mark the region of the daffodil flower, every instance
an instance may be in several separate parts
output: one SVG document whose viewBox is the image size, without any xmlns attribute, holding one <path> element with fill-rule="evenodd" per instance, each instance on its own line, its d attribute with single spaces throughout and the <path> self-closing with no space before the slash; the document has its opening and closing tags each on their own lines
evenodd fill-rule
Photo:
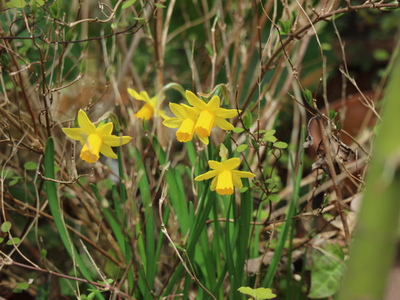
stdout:
<svg viewBox="0 0 400 300">
<path fill-rule="evenodd" d="M 145 119 L 146 121 L 150 120 L 153 115 L 157 116 L 156 117 L 160 116 L 162 117 L 166 117 L 165 113 L 166 112 L 158 108 L 158 95 L 155 96 L 151 98 L 148 95 L 146 91 L 141 91 L 139 95 L 134 89 L 128 88 L 127 90 L 130 95 L 134 98 L 141 101 L 144 101 L 145 103 L 134 116 L 140 119 Z"/>
<path fill-rule="evenodd" d="M 129 136 L 123 136 L 119 137 L 111 134 L 113 130 L 113 123 L 110 122 L 96 127 L 89 119 L 86 113 L 81 108 L 78 113 L 78 123 L 80 128 L 62 128 L 63 132 L 70 138 L 79 141 L 83 147 L 80 154 L 81 159 L 89 163 L 95 163 L 99 158 L 99 152 L 105 156 L 116 160 L 118 157 L 113 151 L 111 147 L 117 147 L 128 143 L 132 138 Z"/>
<path fill-rule="evenodd" d="M 179 128 L 176 134 L 177 140 L 180 142 L 187 142 L 192 140 L 194 133 L 195 124 L 196 124 L 198 116 L 198 111 L 191 107 L 187 105 L 183 104 L 170 103 L 169 106 L 171 110 L 175 114 L 176 118 L 171 118 L 167 117 L 163 122 L 163 125 L 170 128 Z M 208 144 L 208 137 L 204 138 L 199 138 L 204 144 Z"/>
<path fill-rule="evenodd" d="M 237 116 L 239 111 L 235 109 L 228 109 L 220 108 L 220 98 L 217 96 L 213 96 L 211 100 L 207 104 L 196 96 L 196 95 L 189 91 L 186 91 L 186 97 L 189 103 L 200 112 L 199 116 L 194 129 L 196 134 L 201 138 L 209 137 L 211 133 L 212 128 L 217 126 L 224 130 L 233 130 L 234 126 L 225 119 L 230 118 Z"/>
<path fill-rule="evenodd" d="M 200 175 L 195 178 L 196 181 L 201 181 L 213 178 L 212 182 L 210 187 L 211 191 L 215 191 L 221 195 L 231 195 L 234 191 L 234 187 L 240 188 L 244 187 L 242 183 L 241 178 L 251 178 L 256 176 L 253 173 L 244 171 L 234 170 L 236 168 L 240 165 L 240 158 L 232 158 L 223 162 L 219 162 L 211 160 L 207 162 L 209 166 L 212 170 Z"/>
</svg>

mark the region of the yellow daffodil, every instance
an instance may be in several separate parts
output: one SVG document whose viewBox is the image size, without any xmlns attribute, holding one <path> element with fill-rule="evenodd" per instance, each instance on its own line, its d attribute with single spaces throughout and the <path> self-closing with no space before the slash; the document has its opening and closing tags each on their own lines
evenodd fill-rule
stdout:
<svg viewBox="0 0 400 300">
<path fill-rule="evenodd" d="M 187 142 L 193 139 L 195 125 L 197 121 L 198 115 L 198 111 L 191 107 L 187 105 L 183 104 L 170 103 L 169 106 L 171 110 L 175 114 L 176 118 L 167 118 L 163 121 L 163 125 L 170 128 L 179 128 L 176 134 L 177 140 L 181 142 Z M 204 138 L 199 138 L 204 144 L 208 144 L 208 137 Z"/>
<path fill-rule="evenodd" d="M 224 130 L 233 130 L 234 126 L 225 120 L 228 118 L 236 117 L 240 111 L 233 109 L 228 109 L 220 108 L 220 98 L 217 96 L 213 96 L 211 100 L 207 104 L 196 96 L 196 95 L 189 91 L 186 91 L 186 97 L 189 103 L 200 112 L 194 129 L 196 134 L 201 138 L 209 137 L 211 133 L 213 127 L 217 126 Z"/>
<path fill-rule="evenodd" d="M 213 178 L 212 182 L 210 187 L 211 191 L 215 191 L 221 195 L 231 195 L 234 191 L 234 187 L 240 188 L 244 187 L 242 183 L 241 178 L 251 178 L 256 176 L 253 173 L 244 171 L 234 170 L 236 168 L 240 165 L 240 158 L 232 158 L 223 162 L 219 162 L 211 160 L 207 162 L 209 166 L 212 170 L 205 173 L 196 177 L 195 180 L 198 181 L 206 180 L 212 178 Z"/>
<path fill-rule="evenodd" d="M 78 113 L 78 123 L 81 128 L 64 128 L 62 129 L 65 134 L 72 139 L 80 141 L 80 142 L 83 147 L 80 154 L 81 159 L 89 163 L 95 163 L 99 158 L 99 153 L 100 153 L 109 158 L 117 159 L 117 155 L 113 151 L 111 147 L 121 146 L 128 143 L 132 138 L 129 136 L 123 136 L 119 137 L 111 134 L 113 130 L 113 123 L 110 122 L 96 127 L 89 119 L 86 113 L 81 108 Z"/>
<path fill-rule="evenodd" d="M 141 91 L 143 92 L 138 93 L 134 90 L 130 88 L 126 89 L 130 95 L 134 98 L 141 101 L 144 101 L 145 103 L 134 116 L 140 119 L 145 119 L 146 121 L 150 120 L 153 115 L 157 117 L 159 116 L 164 117 L 166 117 L 165 113 L 166 112 L 158 108 L 158 95 L 151 98 L 148 95 L 146 91 Z"/>
</svg>

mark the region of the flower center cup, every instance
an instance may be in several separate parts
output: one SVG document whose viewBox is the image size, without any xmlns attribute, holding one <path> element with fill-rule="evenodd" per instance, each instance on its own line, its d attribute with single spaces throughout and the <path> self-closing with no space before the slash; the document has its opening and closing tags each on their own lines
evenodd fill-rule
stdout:
<svg viewBox="0 0 400 300">
<path fill-rule="evenodd" d="M 233 194 L 234 189 L 233 187 L 232 174 L 230 171 L 224 170 L 217 175 L 217 183 L 216 190 L 218 194 L 223 195 L 229 195 Z"/>
<path fill-rule="evenodd" d="M 194 132 L 195 121 L 189 118 L 186 118 L 182 123 L 179 129 L 176 133 L 177 140 L 180 142 L 187 142 L 191 140 L 192 140 Z"/>
<path fill-rule="evenodd" d="M 195 131 L 198 136 L 201 137 L 206 138 L 204 137 L 209 137 L 211 133 L 211 129 L 213 128 L 215 120 L 215 114 L 212 112 L 208 110 L 203 110 L 200 114 L 195 127 Z"/>
<path fill-rule="evenodd" d="M 90 134 L 88 137 L 86 142 L 82 149 L 80 156 L 81 159 L 89 163 L 93 163 L 97 161 L 99 159 L 99 155 L 102 144 L 102 140 L 100 136 L 97 134 Z"/>
<path fill-rule="evenodd" d="M 144 104 L 142 108 L 135 114 L 135 117 L 142 119 L 145 119 L 146 121 L 150 120 L 154 113 L 154 109 L 153 108 L 150 104 L 146 103 L 147 104 Z"/>
</svg>

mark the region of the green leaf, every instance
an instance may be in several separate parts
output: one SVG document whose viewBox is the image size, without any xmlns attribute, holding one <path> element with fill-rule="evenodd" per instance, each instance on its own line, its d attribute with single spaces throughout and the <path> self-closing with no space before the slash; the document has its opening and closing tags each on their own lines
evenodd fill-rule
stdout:
<svg viewBox="0 0 400 300">
<path fill-rule="evenodd" d="M 24 165 L 24 169 L 27 170 L 36 170 L 37 168 L 37 163 L 33 162 L 26 162 Z"/>
<path fill-rule="evenodd" d="M 311 91 L 306 88 L 303 93 L 304 98 L 308 104 L 312 107 L 313 107 L 313 97 Z"/>
<path fill-rule="evenodd" d="M 155 6 L 159 8 L 164 8 L 167 6 L 163 6 L 165 5 L 159 3 L 155 3 Z"/>
<path fill-rule="evenodd" d="M 277 297 L 276 296 L 273 292 L 272 294 L 272 290 L 268 288 L 259 288 L 255 289 L 248 287 L 241 287 L 237 290 L 243 294 L 250 295 L 248 296 L 254 297 L 255 300 L 259 300 L 270 299 Z"/>
<path fill-rule="evenodd" d="M 15 243 L 15 245 L 20 243 L 20 238 L 16 237 L 12 238 L 12 240 L 8 240 L 6 244 L 9 245 L 14 245 Z"/>
<path fill-rule="evenodd" d="M 332 108 L 329 112 L 329 119 L 332 120 L 336 117 L 338 113 L 333 109 Z"/>
<path fill-rule="evenodd" d="M 390 56 L 390 54 L 384 49 L 378 49 L 373 52 L 373 54 L 374 58 L 379 61 L 385 61 L 389 60 Z"/>
<path fill-rule="evenodd" d="M 240 127 L 237 127 L 233 129 L 233 132 L 236 133 L 241 133 L 245 130 L 244 129 Z"/>
<path fill-rule="evenodd" d="M 6 221 L 2 223 L 0 227 L 2 232 L 6 233 L 7 232 L 11 229 L 12 226 L 11 223 L 12 222 Z"/>
<path fill-rule="evenodd" d="M 269 195 L 268 199 L 273 202 L 279 202 L 280 200 L 280 198 L 278 194 L 273 194 Z"/>
<path fill-rule="evenodd" d="M 280 27 L 279 33 L 283 35 L 287 35 L 289 34 L 291 29 L 290 28 L 290 20 L 288 20 L 284 22 L 280 20 L 279 21 L 279 29 Z"/>
<path fill-rule="evenodd" d="M 248 145 L 246 144 L 241 144 L 243 145 L 239 145 L 236 150 L 238 151 L 236 152 L 241 152 L 245 151 L 248 147 Z"/>
<path fill-rule="evenodd" d="M 248 296 L 255 297 L 255 292 L 253 288 L 247 287 L 241 287 L 237 290 L 243 294 L 250 295 Z"/>
<path fill-rule="evenodd" d="M 62 4 L 62 0 L 55 0 L 51 6 L 49 6 L 49 9 L 53 18 L 59 18 L 61 14 Z"/>
<path fill-rule="evenodd" d="M 252 125 L 252 115 L 250 111 L 247 111 L 243 118 L 243 123 L 246 128 L 250 128 Z"/>
<path fill-rule="evenodd" d="M 127 1 L 122 5 L 122 9 L 125 9 L 133 5 L 136 1 L 137 0 L 129 0 Z"/>
<path fill-rule="evenodd" d="M 11 0 L 7 2 L 6 5 L 7 8 L 23 8 L 27 5 L 26 4 L 24 0 Z"/>
<path fill-rule="evenodd" d="M 281 149 L 286 149 L 288 146 L 288 144 L 284 142 L 280 141 L 279 141 L 275 143 L 274 142 L 274 147 Z"/>
<path fill-rule="evenodd" d="M 276 130 L 275 129 L 271 129 L 271 130 L 266 131 L 264 135 L 265 136 L 274 136 L 276 132 Z"/>
<path fill-rule="evenodd" d="M 14 185 L 19 182 L 20 177 L 15 176 L 16 177 L 11 178 L 13 179 L 8 183 L 9 188 L 10 187 Z"/>
<path fill-rule="evenodd" d="M 328 244 L 321 250 L 317 249 L 312 252 L 311 256 L 312 260 L 311 277 L 311 284 L 309 296 L 307 297 L 316 299 L 329 297 L 335 294 L 339 291 L 341 283 L 341 279 L 344 272 L 345 271 L 344 256 L 343 250 L 339 244 Z"/>
<path fill-rule="evenodd" d="M 275 136 L 271 135 L 264 135 L 264 138 L 263 136 L 262 141 L 266 142 L 270 142 L 274 143 L 278 140 L 277 139 Z"/>
<path fill-rule="evenodd" d="M 46 249 L 42 249 L 41 252 L 41 258 L 42 260 L 46 258 L 47 256 L 47 250 Z"/>
</svg>

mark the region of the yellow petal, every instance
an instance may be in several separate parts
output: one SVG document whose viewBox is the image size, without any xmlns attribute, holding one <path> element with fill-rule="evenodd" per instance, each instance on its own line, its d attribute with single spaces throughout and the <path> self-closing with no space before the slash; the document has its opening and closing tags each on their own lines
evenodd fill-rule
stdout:
<svg viewBox="0 0 400 300">
<path fill-rule="evenodd" d="M 234 190 L 232 178 L 232 174 L 231 172 L 226 170 L 227 171 L 223 171 L 218 174 L 217 184 L 216 188 L 216 192 L 221 195 L 229 195 L 233 194 Z"/>
<path fill-rule="evenodd" d="M 98 127 L 97 126 L 96 133 L 100 136 L 106 136 L 111 135 L 113 128 L 114 124 L 110 122 L 108 123 L 107 123 Z"/>
<path fill-rule="evenodd" d="M 175 103 L 170 103 L 169 106 L 173 114 L 178 118 L 183 120 L 187 118 L 187 114 L 183 106 Z"/>
<path fill-rule="evenodd" d="M 103 144 L 101 149 L 100 152 L 105 156 L 113 159 L 117 159 L 118 158 L 116 154 L 114 153 L 112 149 L 109 145 Z"/>
<path fill-rule="evenodd" d="M 150 120 L 154 113 L 154 108 L 149 104 L 147 103 L 142 106 L 142 107 L 134 116 L 140 119 L 145 119 L 146 121 Z"/>
<path fill-rule="evenodd" d="M 220 117 L 224 119 L 231 118 L 237 116 L 240 111 L 239 109 L 239 111 L 235 109 L 230 109 L 218 108 L 215 112 L 215 114 L 219 117 Z"/>
<path fill-rule="evenodd" d="M 251 173 L 252 172 L 242 171 L 236 170 L 232 170 L 232 172 L 233 174 L 242 178 L 251 178 L 255 177 L 255 174 Z"/>
<path fill-rule="evenodd" d="M 86 140 L 87 139 L 87 135 L 83 129 L 79 128 L 62 128 L 62 130 L 69 138 L 80 141 L 82 140 Z"/>
<path fill-rule="evenodd" d="M 109 146 L 114 147 L 120 146 L 128 143 L 133 139 L 129 136 L 121 136 L 109 135 L 103 137 L 103 143 Z"/>
<path fill-rule="evenodd" d="M 189 91 L 186 91 L 185 95 L 186 95 L 187 100 L 192 106 L 197 108 L 201 110 L 203 110 L 208 109 L 208 108 L 205 102 L 200 99 L 193 93 Z"/>
<path fill-rule="evenodd" d="M 81 109 L 78 112 L 78 123 L 79 125 L 87 134 L 88 135 L 95 132 L 96 131 L 96 127 L 94 125 L 89 119 L 86 113 Z"/>
<path fill-rule="evenodd" d="M 147 92 L 144 92 L 144 91 L 140 93 L 140 94 L 135 91 L 134 89 L 130 88 L 127 89 L 127 90 L 130 95 L 134 98 L 138 100 L 144 101 L 148 101 L 149 99 L 148 94 L 147 96 Z"/>
<path fill-rule="evenodd" d="M 217 117 L 215 120 L 215 125 L 224 130 L 233 130 L 234 128 L 234 126 L 225 120 L 225 119 Z"/>
<path fill-rule="evenodd" d="M 199 137 L 201 136 L 198 137 L 199 139 L 203 144 L 208 145 L 209 143 L 209 141 L 208 137 Z"/>
<path fill-rule="evenodd" d="M 209 179 L 213 177 L 217 176 L 218 172 L 219 171 L 214 170 L 210 170 L 212 171 L 209 171 L 196 177 L 195 180 L 197 181 L 201 181 Z"/>
<path fill-rule="evenodd" d="M 142 98 L 137 100 L 142 100 L 149 104 L 157 102 L 157 97 L 153 97 L 151 100 L 146 91 L 142 91 L 141 93 L 140 91 L 140 98 Z M 155 99 L 153 102 L 152 99 Z"/>
<path fill-rule="evenodd" d="M 186 118 L 182 123 L 179 129 L 176 133 L 177 140 L 180 142 L 187 142 L 191 140 L 192 140 L 194 133 L 195 121 L 189 118 Z"/>
<path fill-rule="evenodd" d="M 216 170 L 221 171 L 225 169 L 223 163 L 217 161 L 211 160 L 209 160 L 208 163 L 209 167 L 212 169 Z"/>
<path fill-rule="evenodd" d="M 182 125 L 182 120 L 181 120 L 177 118 L 169 118 L 165 119 L 162 123 L 164 126 L 171 128 L 177 128 Z"/>
<path fill-rule="evenodd" d="M 223 163 L 224 168 L 227 170 L 232 170 L 236 168 L 240 165 L 240 159 L 238 158 L 233 158 L 229 159 Z"/>
<path fill-rule="evenodd" d="M 234 187 L 241 188 L 243 187 L 243 184 L 241 178 L 234 173 L 232 171 L 232 179 Z"/>
<path fill-rule="evenodd" d="M 208 109 L 213 111 L 218 109 L 220 106 L 220 100 L 219 96 L 213 96 L 211 100 L 207 103 Z"/>
<path fill-rule="evenodd" d="M 200 114 L 198 119 L 196 123 L 195 130 L 196 134 L 200 137 L 206 137 L 210 136 L 212 128 L 214 127 L 215 118 L 215 114 L 212 112 L 208 110 L 203 110 Z"/>
</svg>

